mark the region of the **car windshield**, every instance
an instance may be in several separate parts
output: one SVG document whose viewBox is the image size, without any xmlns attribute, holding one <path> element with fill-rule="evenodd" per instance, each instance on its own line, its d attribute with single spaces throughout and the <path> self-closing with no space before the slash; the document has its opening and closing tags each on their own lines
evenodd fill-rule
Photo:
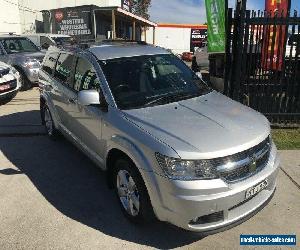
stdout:
<svg viewBox="0 0 300 250">
<path fill-rule="evenodd" d="M 178 58 L 171 54 L 165 54 L 161 55 L 151 55 L 103 60 L 99 62 L 101 66 L 118 107 L 121 109 L 131 109 L 140 108 L 164 104 L 192 98 L 208 93 L 210 90 L 204 82 Z"/>
<path fill-rule="evenodd" d="M 1 42 L 7 53 L 10 54 L 26 52 L 38 52 L 39 50 L 37 46 L 27 38 L 11 38 L 7 39 L 3 39 Z"/>
</svg>

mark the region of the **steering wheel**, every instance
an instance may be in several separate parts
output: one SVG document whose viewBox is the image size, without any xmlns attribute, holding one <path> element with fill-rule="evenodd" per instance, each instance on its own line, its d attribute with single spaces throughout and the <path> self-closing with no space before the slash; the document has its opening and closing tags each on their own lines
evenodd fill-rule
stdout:
<svg viewBox="0 0 300 250">
<path fill-rule="evenodd" d="M 130 90 L 131 89 L 129 85 L 127 84 L 121 84 L 117 86 L 114 88 L 114 91 L 117 93 L 122 92 L 122 90 Z"/>
</svg>

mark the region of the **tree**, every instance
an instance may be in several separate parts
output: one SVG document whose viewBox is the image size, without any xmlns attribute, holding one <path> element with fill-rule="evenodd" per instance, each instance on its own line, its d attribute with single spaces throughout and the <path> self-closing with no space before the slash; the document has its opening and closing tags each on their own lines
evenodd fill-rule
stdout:
<svg viewBox="0 0 300 250">
<path fill-rule="evenodd" d="M 150 6 L 151 6 L 151 0 L 132 0 L 131 3 L 132 11 L 133 13 L 146 19 L 149 19 L 149 15 L 148 11 Z"/>
</svg>

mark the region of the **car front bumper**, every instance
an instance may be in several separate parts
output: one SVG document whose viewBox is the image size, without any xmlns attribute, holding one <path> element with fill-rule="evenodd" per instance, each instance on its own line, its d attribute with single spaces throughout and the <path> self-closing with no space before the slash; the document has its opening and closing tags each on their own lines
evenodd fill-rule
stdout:
<svg viewBox="0 0 300 250">
<path fill-rule="evenodd" d="M 277 155 L 277 151 L 275 145 L 273 145 L 267 165 L 258 173 L 240 182 L 229 184 L 220 179 L 212 180 L 188 181 L 176 181 L 170 180 L 165 177 L 157 175 L 155 179 L 157 183 L 158 193 L 160 193 L 160 202 L 153 204 L 154 210 L 157 216 L 160 220 L 169 222 L 177 226 L 190 231 L 201 232 L 205 232 L 222 228 L 237 222 L 248 216 L 261 208 L 270 198 L 273 194 L 276 188 L 276 182 L 279 166 L 279 159 Z M 249 188 L 253 187 L 267 179 L 268 181 L 267 187 L 251 198 L 246 200 L 246 192 Z"/>
</svg>

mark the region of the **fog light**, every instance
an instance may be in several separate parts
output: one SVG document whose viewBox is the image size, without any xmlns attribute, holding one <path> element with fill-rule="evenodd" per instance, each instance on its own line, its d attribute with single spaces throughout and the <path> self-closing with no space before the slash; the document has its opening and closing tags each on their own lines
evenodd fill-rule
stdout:
<svg viewBox="0 0 300 250">
<path fill-rule="evenodd" d="M 203 216 L 195 218 L 196 219 L 191 220 L 189 224 L 192 225 L 204 224 L 209 223 L 217 222 L 221 221 L 220 222 L 224 220 L 224 215 L 223 211 L 219 211 L 221 212 L 218 212 Z"/>
</svg>

